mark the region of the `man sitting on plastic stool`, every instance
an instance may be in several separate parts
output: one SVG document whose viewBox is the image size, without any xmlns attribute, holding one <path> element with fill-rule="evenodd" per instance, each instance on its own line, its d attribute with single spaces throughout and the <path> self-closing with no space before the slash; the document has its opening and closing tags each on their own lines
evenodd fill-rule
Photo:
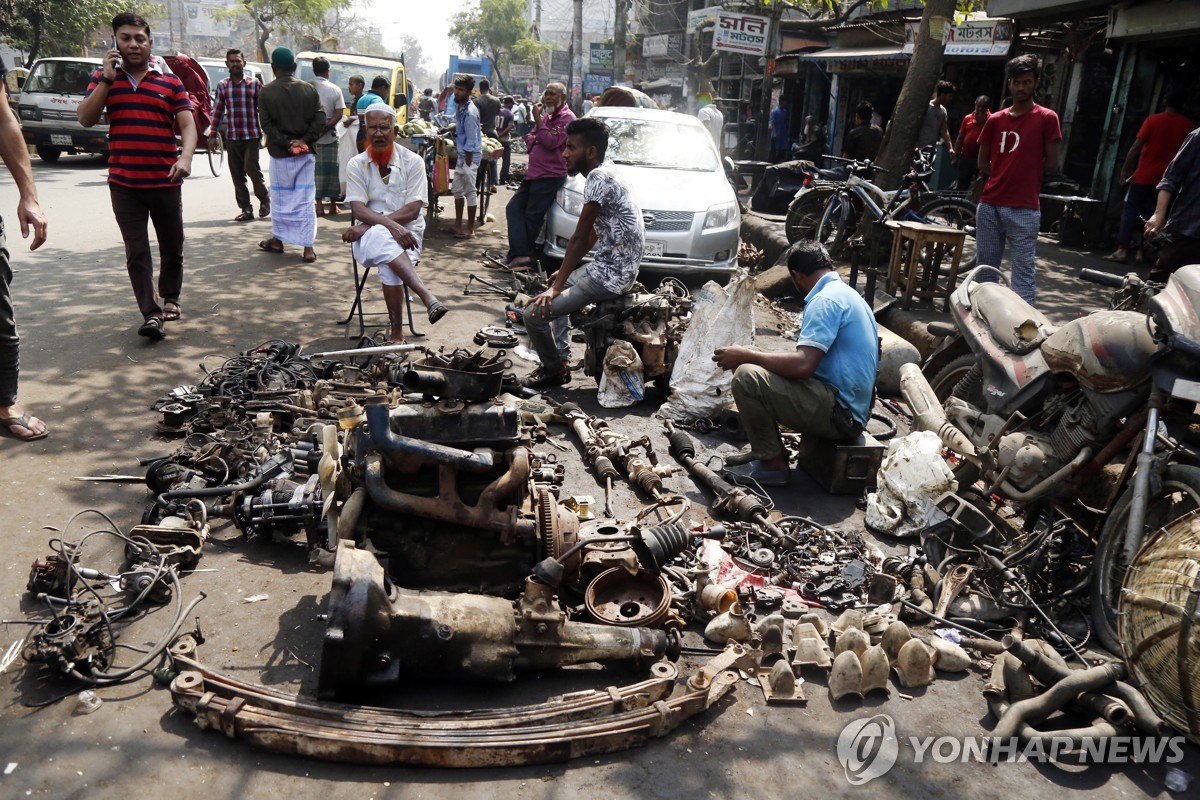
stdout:
<svg viewBox="0 0 1200 800">
<path fill-rule="evenodd" d="M 840 279 L 822 245 L 804 239 L 794 246 L 787 259 L 789 275 L 796 288 L 805 295 L 804 313 L 795 351 L 778 353 L 737 346 L 716 349 L 712 359 L 724 370 L 734 370 L 731 388 L 743 428 L 752 447 L 725 462 L 743 465 L 725 471 L 733 479 L 748 479 L 765 486 L 786 486 L 790 481 L 787 456 L 781 441 L 778 424 L 804 434 L 836 441 L 854 440 L 867 424 L 878 366 L 878 331 L 871 309 L 863 299 Z"/>
<path fill-rule="evenodd" d="M 391 325 L 390 342 L 404 343 L 403 318 L 406 284 L 426 306 L 430 323 L 435 323 L 447 313 L 447 308 L 430 293 L 414 270 L 420 259 L 421 239 L 425 225 L 423 209 L 428 194 L 424 160 L 406 147 L 396 147 L 396 111 L 386 104 L 374 104 L 365 113 L 366 149 L 348 162 L 345 199 L 358 222 L 343 233 L 342 240 L 351 243 L 355 259 L 366 267 L 375 267 L 378 272 Z"/>
</svg>

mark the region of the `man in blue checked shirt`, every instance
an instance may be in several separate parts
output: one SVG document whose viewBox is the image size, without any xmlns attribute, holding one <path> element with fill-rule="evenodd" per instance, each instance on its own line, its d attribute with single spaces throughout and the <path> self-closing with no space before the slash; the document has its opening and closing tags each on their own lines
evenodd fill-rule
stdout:
<svg viewBox="0 0 1200 800">
<path fill-rule="evenodd" d="M 476 185 L 477 172 L 482 154 L 482 134 L 478 108 L 469 100 L 475 84 L 473 77 L 461 76 L 454 81 L 455 115 L 455 136 L 457 151 L 457 160 L 451 187 L 451 191 L 455 199 L 455 222 L 451 232 L 459 239 L 473 238 L 478 200 Z M 462 223 L 464 202 L 467 208 L 468 220 L 465 230 Z"/>
<path fill-rule="evenodd" d="M 230 171 L 240 212 L 234 221 L 245 222 L 253 220 L 254 215 L 246 180 L 249 176 L 260 205 L 259 216 L 264 218 L 270 214 L 270 198 L 259 164 L 259 152 L 262 134 L 259 121 L 258 104 L 260 83 L 245 72 L 245 58 L 239 49 L 229 49 L 225 58 L 230 76 L 219 82 L 216 91 L 216 100 L 212 125 L 208 135 L 209 147 L 217 145 L 215 134 L 224 120 L 227 126 L 224 143 L 230 166 Z"/>
</svg>

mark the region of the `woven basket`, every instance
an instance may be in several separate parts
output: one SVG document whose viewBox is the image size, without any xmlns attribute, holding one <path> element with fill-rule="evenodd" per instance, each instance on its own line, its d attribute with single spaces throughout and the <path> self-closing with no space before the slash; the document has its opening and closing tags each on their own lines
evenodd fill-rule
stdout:
<svg viewBox="0 0 1200 800">
<path fill-rule="evenodd" d="M 1175 520 L 1152 535 L 1144 545 L 1126 575 L 1118 605 L 1117 630 L 1130 674 L 1157 713 L 1194 743 L 1200 744 L 1200 546 L 1200 509 Z"/>
</svg>

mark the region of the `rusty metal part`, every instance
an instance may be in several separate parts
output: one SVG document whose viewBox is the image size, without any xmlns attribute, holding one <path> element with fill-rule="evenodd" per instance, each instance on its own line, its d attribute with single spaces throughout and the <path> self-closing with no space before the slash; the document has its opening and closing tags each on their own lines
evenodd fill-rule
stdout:
<svg viewBox="0 0 1200 800">
<path fill-rule="evenodd" d="M 456 722 L 433 730 L 424 729 L 364 727 L 335 720 L 314 721 L 292 711 L 263 708 L 238 697 L 227 699 L 194 684 L 191 674 L 177 678 L 171 689 L 177 707 L 195 715 L 198 727 L 220 731 L 229 738 L 242 739 L 271 752 L 349 763 L 453 767 L 513 766 L 562 762 L 575 757 L 622 751 L 666 735 L 683 721 L 711 707 L 738 680 L 735 672 L 721 674 L 707 690 L 693 691 L 637 709 L 593 720 L 572 721 L 517 728 L 462 729 Z"/>
<path fill-rule="evenodd" d="M 717 680 L 719 676 L 727 671 L 735 669 L 750 671 L 757 667 L 757 652 L 741 644 L 730 641 L 722 653 L 714 657 L 689 678 L 687 682 L 688 688 L 694 690 L 705 690 L 711 688 Z"/>
<path fill-rule="evenodd" d="M 969 582 L 974 570 L 973 566 L 965 564 L 958 564 L 943 579 L 940 586 L 940 593 L 938 602 L 934 610 L 935 615 L 945 617 L 949 606 Z"/>
<path fill-rule="evenodd" d="M 666 655 L 678 657 L 678 634 L 641 628 L 620 628 L 571 622 L 559 607 L 550 588 L 531 579 L 517 604 L 484 595 L 412 591 L 396 587 L 385 580 L 383 568 L 373 554 L 342 540 L 337 551 L 317 693 L 327 699 L 396 685 L 403 679 L 414 677 L 511 681 L 516 671 L 594 662 L 621 661 L 652 662 Z"/>
<path fill-rule="evenodd" d="M 658 628 L 668 620 L 672 595 L 670 583 L 664 575 L 652 576 L 642 571 L 632 576 L 625 569 L 613 568 L 602 573 L 590 582 L 584 594 L 585 606 L 590 616 L 597 622 L 622 627 L 639 627 Z"/>
</svg>

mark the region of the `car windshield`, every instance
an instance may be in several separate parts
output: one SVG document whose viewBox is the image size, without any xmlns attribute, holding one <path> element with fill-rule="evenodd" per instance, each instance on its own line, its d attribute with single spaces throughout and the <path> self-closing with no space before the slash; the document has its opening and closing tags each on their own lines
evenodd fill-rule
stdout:
<svg viewBox="0 0 1200 800">
<path fill-rule="evenodd" d="M 219 83 L 224 79 L 229 77 L 229 69 L 225 64 L 203 63 L 202 65 L 209 78 L 210 88 L 214 91 Z"/>
<path fill-rule="evenodd" d="M 23 89 L 24 92 L 44 92 L 79 95 L 85 95 L 92 74 L 99 66 L 85 62 L 63 61 L 44 61 L 36 64 Z"/>
<path fill-rule="evenodd" d="M 605 160 L 617 164 L 697 171 L 712 171 L 718 168 L 717 157 L 707 132 L 699 125 L 687 125 L 664 120 L 652 120 L 611 117 L 600 117 L 609 129 L 609 144 Z"/>
</svg>

